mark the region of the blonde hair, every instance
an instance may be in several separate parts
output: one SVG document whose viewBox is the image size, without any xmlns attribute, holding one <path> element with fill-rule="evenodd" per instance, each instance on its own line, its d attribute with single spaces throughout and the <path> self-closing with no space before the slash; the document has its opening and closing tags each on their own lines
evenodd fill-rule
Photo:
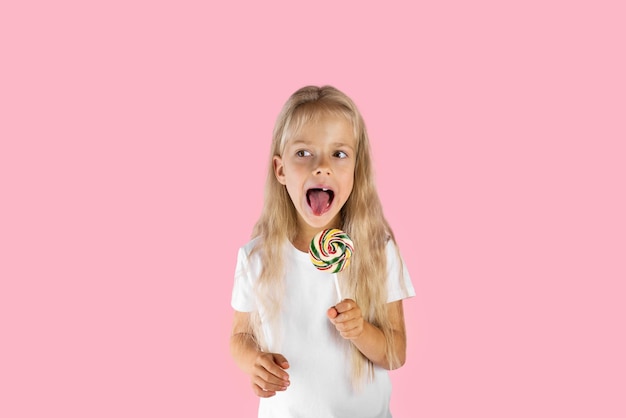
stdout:
<svg viewBox="0 0 626 418">
<path fill-rule="evenodd" d="M 350 266 L 341 274 L 342 287 L 355 299 L 362 311 L 365 319 L 382 330 L 386 339 L 386 353 L 390 368 L 396 368 L 399 364 L 395 351 L 391 325 L 386 311 L 387 293 L 387 268 L 385 247 L 389 239 L 396 241 L 391 229 L 383 214 L 382 206 L 375 186 L 368 135 L 361 115 L 353 101 L 342 92 L 331 86 L 307 86 L 296 91 L 284 105 L 275 124 L 266 183 L 264 206 L 260 217 L 253 230 L 253 238 L 260 237 L 253 251 L 262 255 L 262 271 L 256 287 L 257 299 L 262 305 L 269 321 L 277 321 L 284 292 L 282 253 L 285 240 L 293 241 L 298 231 L 296 210 L 285 188 L 276 178 L 274 173 L 273 156 L 282 156 L 286 141 L 308 122 L 324 114 L 342 115 L 352 123 L 356 140 L 356 158 L 353 189 L 350 196 L 341 211 L 342 227 L 354 241 L 356 251 L 352 257 Z M 373 380 L 373 364 L 351 343 L 352 380 L 356 387 L 368 376 Z M 257 314 L 252 325 L 255 336 L 263 349 L 263 336 L 260 326 L 260 320 Z"/>
</svg>

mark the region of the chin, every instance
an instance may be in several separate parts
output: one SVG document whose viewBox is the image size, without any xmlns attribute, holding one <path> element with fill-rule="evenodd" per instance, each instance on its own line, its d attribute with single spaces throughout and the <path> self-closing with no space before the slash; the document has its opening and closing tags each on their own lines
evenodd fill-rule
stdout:
<svg viewBox="0 0 626 418">
<path fill-rule="evenodd" d="M 328 228 L 336 226 L 333 221 L 338 217 L 338 213 L 327 213 L 321 216 L 309 215 L 304 219 L 306 223 L 310 226 L 314 228 Z"/>
</svg>

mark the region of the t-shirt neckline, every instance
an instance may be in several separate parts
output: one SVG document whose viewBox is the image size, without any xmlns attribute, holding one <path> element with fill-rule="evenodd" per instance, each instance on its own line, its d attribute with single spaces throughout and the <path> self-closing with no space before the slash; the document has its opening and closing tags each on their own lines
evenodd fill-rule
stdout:
<svg viewBox="0 0 626 418">
<path fill-rule="evenodd" d="M 308 252 L 304 252 L 295 247 L 291 241 L 287 239 L 287 245 L 294 256 L 295 257 L 299 260 L 303 261 L 310 262 L 310 256 Z"/>
</svg>

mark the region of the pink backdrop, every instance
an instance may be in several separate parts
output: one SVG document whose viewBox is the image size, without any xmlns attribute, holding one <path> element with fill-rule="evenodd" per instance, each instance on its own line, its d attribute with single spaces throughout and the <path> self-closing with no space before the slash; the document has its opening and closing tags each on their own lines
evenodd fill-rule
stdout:
<svg viewBox="0 0 626 418">
<path fill-rule="evenodd" d="M 60 1 L 3 2 L 0 12 L 0 417 L 174 417 L 255 416 L 257 401 L 227 352 L 231 310 L 229 303 L 237 248 L 246 242 L 260 209 L 271 129 L 281 105 L 294 90 L 306 84 L 332 84 L 348 93 L 361 108 L 372 138 L 379 191 L 419 295 L 405 303 L 409 336 L 408 363 L 393 374 L 393 412 L 395 417 L 626 417 L 625 295 L 626 263 L 626 82 L 624 9 L 619 1 L 429 2 L 390 2 L 383 8 L 358 2 L 254 2 L 215 6 L 200 1 Z"/>
</svg>

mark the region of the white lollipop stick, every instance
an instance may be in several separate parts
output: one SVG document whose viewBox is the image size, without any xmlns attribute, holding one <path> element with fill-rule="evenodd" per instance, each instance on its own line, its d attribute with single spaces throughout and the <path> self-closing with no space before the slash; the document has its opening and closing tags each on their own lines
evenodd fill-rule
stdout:
<svg viewBox="0 0 626 418">
<path fill-rule="evenodd" d="M 337 293 L 339 298 L 339 302 L 341 302 L 343 300 L 340 289 L 338 281 L 338 277 L 336 273 L 333 273 L 332 275 L 333 277 Z"/>
</svg>

